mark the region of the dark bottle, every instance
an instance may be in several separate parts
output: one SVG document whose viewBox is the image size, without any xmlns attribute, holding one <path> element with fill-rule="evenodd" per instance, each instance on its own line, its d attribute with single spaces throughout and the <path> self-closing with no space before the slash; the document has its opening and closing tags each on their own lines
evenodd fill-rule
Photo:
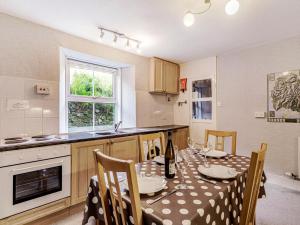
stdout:
<svg viewBox="0 0 300 225">
<path fill-rule="evenodd" d="M 175 176 L 175 155 L 173 146 L 171 136 L 171 132 L 168 132 L 168 141 L 166 150 L 165 155 L 165 174 L 166 178 L 174 178 Z"/>
</svg>

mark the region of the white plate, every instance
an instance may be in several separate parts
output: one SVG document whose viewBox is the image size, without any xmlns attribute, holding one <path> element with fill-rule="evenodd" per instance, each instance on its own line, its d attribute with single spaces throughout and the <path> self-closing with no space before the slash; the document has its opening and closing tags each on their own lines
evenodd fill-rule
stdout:
<svg viewBox="0 0 300 225">
<path fill-rule="evenodd" d="M 165 159 L 164 155 L 160 155 L 162 156 L 157 156 L 153 158 L 153 161 L 163 165 L 165 164 Z M 182 158 L 178 156 L 177 158 L 177 162 L 181 162 L 182 160 Z"/>
<path fill-rule="evenodd" d="M 139 191 L 140 194 L 149 194 L 147 195 L 153 194 L 162 190 L 166 186 L 167 182 L 163 177 L 159 176 L 142 176 L 144 177 L 138 176 L 137 179 Z M 128 191 L 128 186 L 127 181 L 124 181 L 125 190 L 126 188 Z"/>
<path fill-rule="evenodd" d="M 199 166 L 198 169 L 199 172 L 204 175 L 212 178 L 223 179 L 228 179 L 236 177 L 238 173 L 237 172 L 234 168 L 227 167 L 222 165 L 218 165 L 210 164 L 210 167 L 207 168 L 202 165 Z"/>
<path fill-rule="evenodd" d="M 213 150 L 208 152 L 207 153 L 207 157 L 220 158 L 224 157 L 228 154 L 227 153 L 223 151 Z M 205 152 L 203 151 L 201 151 L 198 153 L 204 156 L 205 154 Z"/>
</svg>

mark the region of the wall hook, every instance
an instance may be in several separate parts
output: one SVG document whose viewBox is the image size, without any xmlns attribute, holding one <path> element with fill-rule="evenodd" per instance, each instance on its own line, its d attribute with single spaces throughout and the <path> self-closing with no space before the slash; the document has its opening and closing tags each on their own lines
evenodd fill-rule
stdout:
<svg viewBox="0 0 300 225">
<path fill-rule="evenodd" d="M 179 102 L 178 101 L 178 106 L 182 106 L 183 104 L 187 104 L 187 100 Z"/>
</svg>

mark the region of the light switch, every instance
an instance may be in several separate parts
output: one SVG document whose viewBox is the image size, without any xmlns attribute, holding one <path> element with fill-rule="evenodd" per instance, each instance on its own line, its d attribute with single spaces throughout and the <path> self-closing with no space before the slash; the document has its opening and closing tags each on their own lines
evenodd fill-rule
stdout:
<svg viewBox="0 0 300 225">
<path fill-rule="evenodd" d="M 256 118 L 265 118 L 265 112 L 256 112 L 254 113 L 255 117 Z"/>
<path fill-rule="evenodd" d="M 35 87 L 36 94 L 43 95 L 49 95 L 50 93 L 50 86 L 46 84 L 36 84 Z"/>
</svg>

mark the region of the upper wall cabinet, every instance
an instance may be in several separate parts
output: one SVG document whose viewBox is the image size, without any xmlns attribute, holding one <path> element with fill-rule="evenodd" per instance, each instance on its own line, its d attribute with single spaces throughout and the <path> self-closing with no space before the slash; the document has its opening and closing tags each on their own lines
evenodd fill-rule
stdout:
<svg viewBox="0 0 300 225">
<path fill-rule="evenodd" d="M 150 77 L 150 93 L 161 94 L 179 94 L 179 65 L 174 63 L 170 62 L 157 58 L 152 58 L 151 60 Z"/>
</svg>

